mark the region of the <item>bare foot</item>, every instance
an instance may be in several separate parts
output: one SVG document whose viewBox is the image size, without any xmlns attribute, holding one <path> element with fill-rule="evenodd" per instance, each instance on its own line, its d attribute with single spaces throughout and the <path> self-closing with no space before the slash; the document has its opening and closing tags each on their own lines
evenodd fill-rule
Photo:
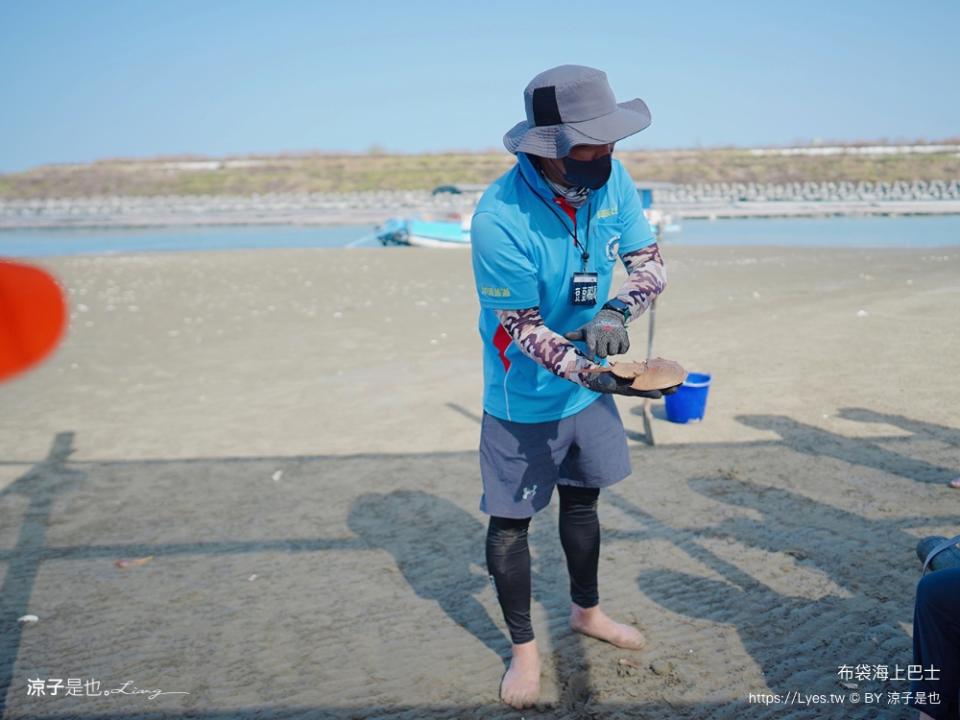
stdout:
<svg viewBox="0 0 960 720">
<path fill-rule="evenodd" d="M 960 489 L 960 477 L 958 477 L 948 482 L 948 486 L 951 488 L 956 489 Z"/>
<path fill-rule="evenodd" d="M 517 709 L 532 707 L 539 697 L 540 685 L 540 660 L 536 640 L 525 643 L 513 645 L 510 665 L 501 682 L 500 691 L 501 699 L 507 704 Z"/>
<path fill-rule="evenodd" d="M 571 607 L 570 624 L 572 629 L 583 634 L 608 642 L 620 648 L 632 650 L 639 650 L 646 646 L 646 639 L 640 631 L 631 626 L 615 622 L 610 618 L 597 606 L 585 609 L 573 603 Z"/>
</svg>

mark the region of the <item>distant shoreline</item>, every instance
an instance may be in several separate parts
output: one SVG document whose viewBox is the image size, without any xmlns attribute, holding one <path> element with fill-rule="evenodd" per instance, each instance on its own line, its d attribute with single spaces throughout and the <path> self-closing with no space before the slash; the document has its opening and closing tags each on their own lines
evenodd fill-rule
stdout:
<svg viewBox="0 0 960 720">
<path fill-rule="evenodd" d="M 516 161 L 510 154 L 501 151 L 481 153 L 331 155 L 321 154 L 204 158 L 113 159 L 84 164 L 50 165 L 0 176 L 0 229 L 263 225 L 321 226 L 342 225 L 377 225 L 392 217 L 429 216 L 439 218 L 471 212 L 484 189 Z M 931 144 L 895 145 L 882 144 L 785 148 L 729 148 L 616 152 L 638 187 L 653 192 L 653 206 L 680 220 L 698 218 L 801 217 L 960 214 L 960 141 Z"/>
<path fill-rule="evenodd" d="M 213 226 L 246 226 L 279 225 L 295 226 L 378 225 L 389 218 L 425 214 L 442 216 L 471 211 L 476 198 L 476 194 L 433 196 L 425 193 L 386 193 L 356 194 L 350 199 L 332 196 L 308 199 L 278 196 L 258 198 L 111 198 L 51 201 L 0 201 L 0 230 L 47 229 L 137 228 Z M 739 201 L 663 202 L 654 204 L 677 221 L 688 219 L 783 218 L 853 216 L 960 215 L 960 199 L 943 200 L 820 201 L 750 200 Z"/>
<path fill-rule="evenodd" d="M 343 194 L 425 192 L 443 184 L 469 188 L 485 187 L 515 164 L 514 156 L 503 151 L 406 154 L 333 154 L 315 153 L 219 157 L 116 158 L 87 163 L 50 164 L 0 175 L 0 200 L 123 196 L 138 197 L 188 197 Z M 882 144 L 780 148 L 699 148 L 664 150 L 617 150 L 615 155 L 638 185 L 685 186 L 736 184 L 771 186 L 877 184 L 960 183 L 960 137 L 943 143 L 896 145 Z"/>
</svg>

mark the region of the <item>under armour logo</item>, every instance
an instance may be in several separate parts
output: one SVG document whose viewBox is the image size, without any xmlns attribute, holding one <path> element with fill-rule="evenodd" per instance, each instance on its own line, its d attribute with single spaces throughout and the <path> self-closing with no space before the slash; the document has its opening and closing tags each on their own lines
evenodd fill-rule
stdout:
<svg viewBox="0 0 960 720">
<path fill-rule="evenodd" d="M 535 484 L 528 488 L 524 488 L 522 494 L 522 499 L 526 500 L 534 496 L 536 492 L 537 488 L 537 484 Z"/>
</svg>

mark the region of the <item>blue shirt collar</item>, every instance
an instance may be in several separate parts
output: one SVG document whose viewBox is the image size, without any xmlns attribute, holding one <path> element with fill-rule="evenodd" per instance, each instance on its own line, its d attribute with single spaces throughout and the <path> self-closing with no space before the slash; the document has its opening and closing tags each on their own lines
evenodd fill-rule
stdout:
<svg viewBox="0 0 960 720">
<path fill-rule="evenodd" d="M 555 197 L 553 190 L 547 184 L 539 172 L 525 153 L 519 151 L 516 155 L 520 173 L 533 189 L 545 199 L 552 202 Z"/>
</svg>

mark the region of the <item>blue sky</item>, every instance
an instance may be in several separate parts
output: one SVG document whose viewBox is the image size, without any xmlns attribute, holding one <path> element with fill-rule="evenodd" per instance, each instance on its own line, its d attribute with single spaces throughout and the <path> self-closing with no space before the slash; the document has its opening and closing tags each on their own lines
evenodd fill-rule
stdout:
<svg viewBox="0 0 960 720">
<path fill-rule="evenodd" d="M 211 155 L 319 150 L 364 152 L 372 146 L 405 152 L 500 148 L 502 134 L 523 116 L 522 89 L 536 72 L 565 62 L 604 68 L 619 99 L 642 97 L 652 109 L 653 126 L 621 145 L 629 148 L 783 144 L 815 140 L 940 138 L 960 135 L 956 29 L 960 26 L 960 1 L 948 0 L 905 2 L 605 2 L 601 0 L 542 2 L 329 2 L 214 0 L 69 0 L 0 0 L 0 173 L 45 163 L 189 153 Z"/>
</svg>

